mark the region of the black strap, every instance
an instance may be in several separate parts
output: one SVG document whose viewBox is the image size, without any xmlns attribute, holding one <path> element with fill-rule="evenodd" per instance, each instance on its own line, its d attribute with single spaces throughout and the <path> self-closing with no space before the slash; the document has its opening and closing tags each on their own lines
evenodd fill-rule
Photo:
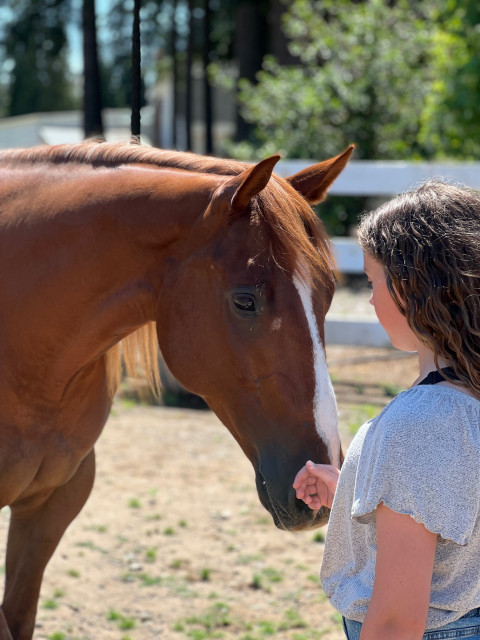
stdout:
<svg viewBox="0 0 480 640">
<path fill-rule="evenodd" d="M 423 379 L 417 385 L 430 385 L 439 383 L 445 381 L 445 377 L 442 376 L 438 370 L 431 372 Z M 440 369 L 445 375 L 448 380 L 460 380 L 455 372 L 452 367 L 448 367 Z"/>
<path fill-rule="evenodd" d="M 140 143 L 141 117 L 141 88 L 142 84 L 141 69 L 141 46 L 140 23 L 140 18 L 141 0 L 134 0 L 134 14 L 132 34 L 132 55 L 131 78 L 131 105 L 132 109 L 131 116 L 131 127 L 132 141 Z"/>
</svg>

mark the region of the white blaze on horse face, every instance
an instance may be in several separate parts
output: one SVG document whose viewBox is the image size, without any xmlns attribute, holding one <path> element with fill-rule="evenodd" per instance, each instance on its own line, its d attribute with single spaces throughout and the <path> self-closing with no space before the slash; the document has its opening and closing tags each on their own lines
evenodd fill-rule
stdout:
<svg viewBox="0 0 480 640">
<path fill-rule="evenodd" d="M 302 267 L 297 269 L 293 277 L 293 281 L 301 300 L 305 313 L 310 333 L 312 343 L 315 386 L 314 403 L 313 410 L 317 432 L 328 448 L 332 464 L 338 467 L 340 463 L 340 443 L 337 420 L 337 407 L 333 388 L 327 368 L 324 347 L 321 341 L 317 323 L 313 308 L 312 295 L 312 287 L 308 283 L 308 279 L 303 276 L 306 268 Z"/>
</svg>

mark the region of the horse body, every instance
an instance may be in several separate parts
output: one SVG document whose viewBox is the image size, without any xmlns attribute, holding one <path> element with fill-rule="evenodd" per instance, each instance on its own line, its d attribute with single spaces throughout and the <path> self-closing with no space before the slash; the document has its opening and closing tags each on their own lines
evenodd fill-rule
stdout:
<svg viewBox="0 0 480 640">
<path fill-rule="evenodd" d="M 98 145 L 79 146 L 0 153 L 0 504 L 12 507 L 6 563 L 6 585 L 0 620 L 0 640 L 29 640 L 32 636 L 43 570 L 67 526 L 81 509 L 91 491 L 94 475 L 94 445 L 107 419 L 112 399 L 111 355 L 117 343 L 154 322 L 159 346 L 169 367 L 182 384 L 203 397 L 235 437 L 254 466 L 259 497 L 279 527 L 294 530 L 325 523 L 328 512 L 313 513 L 295 498 L 291 485 L 297 469 L 310 457 L 339 465 L 341 453 L 334 420 L 335 406 L 324 360 L 323 321 L 334 290 L 327 258 L 319 256 L 314 240 L 322 240 L 321 252 L 328 247 L 303 197 L 318 201 L 349 159 L 350 151 L 286 181 L 271 175 L 275 159 L 252 166 L 190 155 Z"/>
</svg>

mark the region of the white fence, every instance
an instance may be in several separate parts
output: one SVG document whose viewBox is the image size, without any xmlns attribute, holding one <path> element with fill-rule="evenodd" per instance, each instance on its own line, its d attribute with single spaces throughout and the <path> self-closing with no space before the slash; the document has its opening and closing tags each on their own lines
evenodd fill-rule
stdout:
<svg viewBox="0 0 480 640">
<path fill-rule="evenodd" d="M 440 178 L 464 184 L 474 188 L 480 189 L 480 162 L 462 163 L 412 163 L 393 161 L 356 161 L 352 160 L 335 182 L 330 190 L 330 195 L 355 196 L 374 196 L 387 197 L 392 196 L 416 186 L 421 182 L 433 178 Z M 315 160 L 287 160 L 277 163 L 275 170 L 279 175 L 286 177 L 313 164 Z"/>
<path fill-rule="evenodd" d="M 480 162 L 462 163 L 412 163 L 392 161 L 351 161 L 330 189 L 330 195 L 345 196 L 364 196 L 388 198 L 412 188 L 428 179 L 438 178 L 480 189 Z M 325 335 L 327 344 L 338 344 L 364 346 L 391 347 L 388 336 L 376 319 L 351 316 L 337 316 L 328 313 L 325 325 Z M 346 274 L 357 274 L 363 272 L 363 254 L 356 240 L 351 238 L 333 238 L 338 270 Z M 306 160 L 279 161 L 275 171 L 285 178 L 311 165 L 316 161 Z"/>
</svg>

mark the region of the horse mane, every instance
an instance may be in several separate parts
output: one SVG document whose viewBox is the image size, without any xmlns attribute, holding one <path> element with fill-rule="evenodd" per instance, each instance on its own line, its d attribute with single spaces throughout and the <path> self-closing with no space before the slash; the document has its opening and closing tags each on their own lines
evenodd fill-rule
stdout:
<svg viewBox="0 0 480 640">
<path fill-rule="evenodd" d="M 69 162 L 73 163 L 90 164 L 96 167 L 114 167 L 124 164 L 144 164 L 156 166 L 160 168 L 175 168 L 200 173 L 210 173 L 220 175 L 236 175 L 251 165 L 237 161 L 197 155 L 193 153 L 165 150 L 144 146 L 137 143 L 108 143 L 98 140 L 88 140 L 78 144 L 43 145 L 31 148 L 21 149 L 9 149 L 0 151 L 0 161 L 16 165 L 34 163 L 65 164 Z"/>
<path fill-rule="evenodd" d="M 291 274 L 300 269 L 300 274 L 314 285 L 321 283 L 332 291 L 334 282 L 330 275 L 333 265 L 331 245 L 322 223 L 314 211 L 287 181 L 273 174 L 266 188 L 252 200 L 251 212 L 268 232 L 268 252 L 271 259 L 282 269 Z M 97 141 L 88 141 L 81 143 L 0 151 L 0 161 L 15 166 L 33 163 L 61 164 L 72 163 L 90 164 L 95 167 L 114 167 L 124 164 L 137 164 L 227 176 L 238 175 L 252 165 L 234 160 L 202 156 L 191 153 L 163 150 L 132 143 L 108 143 Z M 146 377 L 153 391 L 158 394 L 161 387 L 158 363 L 158 343 L 156 337 L 156 323 L 150 322 L 128 336 L 106 353 L 107 379 L 112 396 L 121 380 L 123 371 L 128 375 L 134 377 L 141 373 Z"/>
</svg>

